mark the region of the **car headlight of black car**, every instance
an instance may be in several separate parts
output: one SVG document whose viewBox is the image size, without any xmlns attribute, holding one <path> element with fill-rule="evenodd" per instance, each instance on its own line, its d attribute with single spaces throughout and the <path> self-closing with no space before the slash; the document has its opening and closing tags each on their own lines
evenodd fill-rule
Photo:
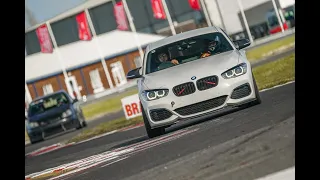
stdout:
<svg viewBox="0 0 320 180">
<path fill-rule="evenodd" d="M 38 122 L 28 122 L 28 126 L 31 128 L 34 128 L 39 126 Z"/>
<path fill-rule="evenodd" d="M 70 109 L 66 110 L 66 111 L 62 113 L 62 118 L 64 118 L 68 117 L 72 115 L 72 111 Z"/>
<path fill-rule="evenodd" d="M 154 100 L 159 99 L 168 95 L 169 91 L 168 89 L 159 89 L 155 90 L 147 90 L 142 92 L 142 96 L 144 100 L 149 101 L 150 101 Z"/>
<path fill-rule="evenodd" d="M 242 63 L 222 73 L 221 76 L 226 79 L 234 78 L 240 76 L 244 74 L 246 74 L 247 70 L 247 65 L 246 63 Z"/>
</svg>

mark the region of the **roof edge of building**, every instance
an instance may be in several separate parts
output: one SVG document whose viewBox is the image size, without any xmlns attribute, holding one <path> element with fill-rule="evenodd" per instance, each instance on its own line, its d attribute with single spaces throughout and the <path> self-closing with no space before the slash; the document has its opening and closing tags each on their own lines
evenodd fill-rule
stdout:
<svg viewBox="0 0 320 180">
<path fill-rule="evenodd" d="M 26 78 L 26 83 L 29 84 L 31 84 L 37 81 L 48 78 L 55 76 L 56 76 L 63 73 L 62 69 L 61 71 L 56 71 L 48 74 L 33 78 L 27 79 Z M 101 62 L 101 60 L 100 59 L 96 59 L 89 62 L 82 64 L 77 65 L 66 69 L 66 71 L 71 71 L 85 67 L 89 65 L 90 65 Z M 130 53 L 137 51 L 138 51 L 138 48 L 133 48 L 125 51 L 119 52 L 121 53 L 116 53 L 112 55 L 108 56 L 105 56 L 104 59 L 107 60 Z M 147 47 L 148 44 L 145 44 L 141 46 L 143 49 Z"/>
</svg>

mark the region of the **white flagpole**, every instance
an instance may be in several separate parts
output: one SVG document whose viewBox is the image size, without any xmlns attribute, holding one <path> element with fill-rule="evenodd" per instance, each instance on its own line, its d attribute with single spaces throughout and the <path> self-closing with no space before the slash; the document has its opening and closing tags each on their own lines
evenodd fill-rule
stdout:
<svg viewBox="0 0 320 180">
<path fill-rule="evenodd" d="M 52 30 L 50 23 L 47 21 L 46 23 L 48 30 L 50 36 L 53 44 L 54 46 L 54 50 L 56 53 L 58 57 L 58 60 L 61 66 L 65 80 L 65 82 L 68 92 L 71 93 L 72 98 L 73 96 L 72 89 L 70 85 L 68 76 L 65 65 L 63 60 L 58 46 L 57 47 L 57 43 Z"/>
<path fill-rule="evenodd" d="M 227 31 L 223 18 L 221 11 L 221 10 L 218 0 L 215 0 L 215 1 L 219 15 L 221 21 L 222 29 L 227 32 Z"/>
<path fill-rule="evenodd" d="M 32 98 L 28 87 L 26 81 L 25 83 L 25 89 L 28 103 L 30 103 L 32 100 Z"/>
<path fill-rule="evenodd" d="M 30 103 L 32 100 L 32 98 L 28 87 L 26 81 L 25 82 L 25 90 L 27 98 L 28 103 Z M 25 49 L 25 56 L 27 56 L 26 47 Z"/>
<path fill-rule="evenodd" d="M 137 35 L 136 29 L 133 21 L 133 18 L 127 4 L 126 0 L 122 0 L 125 12 L 128 18 L 129 24 L 132 31 L 134 35 L 135 40 L 138 47 L 139 52 L 141 60 L 141 65 L 143 60 L 144 54 L 144 53 L 141 47 L 141 45 L 139 39 Z M 113 2 L 114 4 L 114 1 Z"/>
<path fill-rule="evenodd" d="M 251 43 L 253 43 L 253 39 L 250 31 L 246 17 L 244 13 L 243 7 L 241 1 L 242 0 L 237 0 L 239 8 L 240 8 L 241 14 L 244 21 L 245 26 L 249 39 Z"/>
<path fill-rule="evenodd" d="M 208 26 L 212 26 L 212 22 L 211 22 L 207 8 L 205 4 L 204 0 L 200 0 L 201 5 L 206 19 Z"/>
<path fill-rule="evenodd" d="M 107 65 L 100 46 L 98 41 L 99 41 L 97 37 L 95 29 L 93 24 L 92 21 L 91 17 L 88 11 L 88 9 L 85 9 L 85 13 L 91 30 L 92 31 L 93 39 L 94 43 L 95 41 L 96 47 L 97 48 L 100 58 L 101 62 L 103 66 L 104 71 L 109 85 L 111 89 L 112 88 L 114 87 L 114 86 L 112 82 L 110 74 L 108 70 Z"/>
<path fill-rule="evenodd" d="M 173 36 L 174 34 L 175 36 L 176 32 L 172 21 L 171 15 L 170 17 L 170 13 L 167 6 L 166 1 L 167 0 L 161 0 L 162 2 L 162 3 L 166 16 L 167 19 Z"/>
<path fill-rule="evenodd" d="M 283 24 L 279 14 L 277 6 L 275 2 L 275 0 L 272 0 L 273 5 L 274 9 L 275 12 L 280 26 L 281 28 L 282 34 L 284 31 Z"/>
</svg>

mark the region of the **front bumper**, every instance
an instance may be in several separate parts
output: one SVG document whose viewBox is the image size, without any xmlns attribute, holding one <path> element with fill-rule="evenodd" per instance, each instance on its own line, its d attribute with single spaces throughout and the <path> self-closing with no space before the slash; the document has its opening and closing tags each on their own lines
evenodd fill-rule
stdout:
<svg viewBox="0 0 320 180">
<path fill-rule="evenodd" d="M 180 97 L 175 96 L 171 90 L 167 96 L 158 100 L 150 101 L 145 101 L 141 99 L 141 102 L 148 118 L 151 127 L 153 128 L 167 126 L 173 124 L 181 119 L 187 119 L 201 116 L 216 111 L 223 109 L 229 106 L 237 106 L 255 100 L 256 98 L 253 79 L 252 74 L 250 69 L 247 73 L 239 77 L 230 79 L 225 79 L 219 76 L 219 82 L 217 86 L 213 88 L 202 91 L 196 90 L 196 92 L 192 94 Z M 233 92 L 238 89 L 237 88 L 245 86 L 249 87 L 250 92 L 249 92 L 243 96 L 243 92 L 239 91 L 238 95 L 242 93 L 241 99 L 236 97 Z M 160 120 L 155 118 L 155 115 L 150 113 L 160 109 L 162 110 L 161 115 L 166 118 Z M 213 100 L 216 98 L 218 99 L 220 98 L 219 102 Z M 196 109 L 195 111 L 195 107 L 189 107 L 197 105 Z M 173 105 L 170 103 L 174 102 Z"/>
<path fill-rule="evenodd" d="M 31 139 L 35 140 L 39 140 L 47 136 L 53 135 L 58 133 L 61 132 L 65 131 L 69 129 L 74 128 L 78 125 L 78 120 L 76 117 L 72 116 L 66 118 L 64 118 L 57 121 L 53 123 L 48 124 L 41 126 L 39 124 L 39 126 L 28 130 L 28 134 Z"/>
</svg>

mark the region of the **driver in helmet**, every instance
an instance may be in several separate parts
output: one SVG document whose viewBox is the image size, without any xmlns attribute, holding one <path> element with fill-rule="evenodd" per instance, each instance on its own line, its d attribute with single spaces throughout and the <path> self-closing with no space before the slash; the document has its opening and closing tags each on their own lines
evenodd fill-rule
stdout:
<svg viewBox="0 0 320 180">
<path fill-rule="evenodd" d="M 160 64 L 157 68 L 157 70 L 159 70 L 167 68 L 172 66 L 177 65 L 179 64 L 178 60 L 174 59 L 170 60 L 170 59 L 167 53 L 160 53 L 158 56 L 158 60 L 160 63 Z"/>
<path fill-rule="evenodd" d="M 169 58 L 167 54 L 168 53 L 162 53 L 158 55 L 158 59 L 161 63 L 170 62 L 175 65 L 178 65 L 180 63 L 175 59 L 169 60 Z"/>
<path fill-rule="evenodd" d="M 203 58 L 208 57 L 214 53 L 216 53 L 218 50 L 219 43 L 219 39 L 218 36 L 217 36 L 214 41 L 211 41 L 209 42 L 207 47 L 208 47 L 206 51 L 202 53 L 201 52 L 200 58 Z"/>
</svg>

